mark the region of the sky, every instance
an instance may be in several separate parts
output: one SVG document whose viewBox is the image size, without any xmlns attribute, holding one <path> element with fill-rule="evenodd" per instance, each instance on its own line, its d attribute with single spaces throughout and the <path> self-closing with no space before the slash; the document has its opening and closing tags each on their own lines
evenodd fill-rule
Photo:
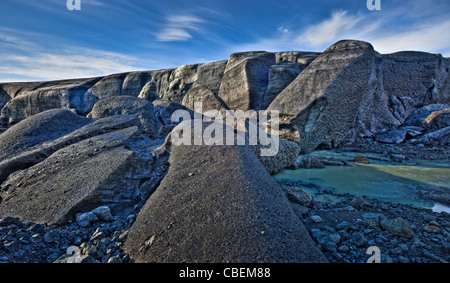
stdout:
<svg viewBox="0 0 450 283">
<path fill-rule="evenodd" d="M 0 82 L 23 81 L 38 81 L 101 76 L 122 72 L 171 68 L 181 65 L 226 60 L 233 52 L 254 51 L 312 51 L 321 52 L 339 40 L 352 39 L 370 42 L 378 52 L 382 54 L 410 50 L 438 53 L 450 58 L 450 0 L 379 0 L 382 10 L 368 10 L 366 0 L 158 0 L 80 0 L 82 10 L 68 10 L 66 0 L 0 0 Z"/>
</svg>

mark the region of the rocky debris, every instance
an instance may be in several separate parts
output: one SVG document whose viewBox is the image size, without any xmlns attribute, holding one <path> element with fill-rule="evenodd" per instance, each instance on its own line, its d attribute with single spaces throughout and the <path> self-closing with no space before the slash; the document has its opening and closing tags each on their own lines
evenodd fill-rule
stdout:
<svg viewBox="0 0 450 283">
<path fill-rule="evenodd" d="M 315 200 L 306 212 L 298 215 L 330 263 L 365 263 L 372 254 L 367 253 L 369 247 L 376 247 L 380 249 L 381 263 L 450 263 L 449 249 L 450 245 L 450 214 L 444 213 L 435 213 L 430 210 L 408 205 L 381 201 L 364 197 L 357 197 L 349 195 L 335 195 L 340 199 L 336 202 L 324 202 Z M 291 189 L 293 184 L 280 183 Z M 296 208 L 297 203 L 290 203 Z"/>
<path fill-rule="evenodd" d="M 118 115 L 136 115 L 140 121 L 142 131 L 149 134 L 150 136 L 154 137 L 158 136 L 159 131 L 162 125 L 160 120 L 156 117 L 152 103 L 142 99 L 131 96 L 118 96 L 116 97 L 112 97 L 101 100 L 94 105 L 92 111 L 86 116 L 89 118 L 103 118 Z"/>
<path fill-rule="evenodd" d="M 417 198 L 434 202 L 449 206 L 450 206 L 450 195 L 448 192 L 449 187 L 442 186 L 424 185 L 417 188 L 418 189 Z"/>
<path fill-rule="evenodd" d="M 113 216 L 112 216 L 110 208 L 107 206 L 101 206 L 89 212 L 83 213 L 79 213 L 75 215 L 76 222 L 82 227 L 86 227 L 90 226 L 93 222 L 100 221 L 109 222 L 113 221 Z"/>
<path fill-rule="evenodd" d="M 246 52 L 242 53 L 237 53 L 230 55 L 223 77 L 218 96 L 225 102 L 229 109 L 246 111 L 250 109 L 257 110 L 261 109 L 264 98 L 264 94 L 267 88 L 268 84 L 269 71 L 271 66 L 275 64 L 275 54 L 267 52 Z"/>
<path fill-rule="evenodd" d="M 315 262 L 324 262 L 323 258 L 305 232 L 282 192 L 264 168 L 250 148 L 246 146 L 172 146 L 169 162 L 171 166 L 168 173 L 156 191 L 143 207 L 128 234 L 125 249 L 132 259 L 137 262 Z"/>
<path fill-rule="evenodd" d="M 0 258 L 0 262 L 5 263 L 65 263 L 69 262 L 92 263 L 121 263 L 132 262 L 122 249 L 129 228 L 131 224 L 127 221 L 126 217 L 114 216 L 110 221 L 106 222 L 99 221 L 93 222 L 91 226 L 85 227 L 80 226 L 77 222 L 71 220 L 66 225 L 60 226 L 50 226 L 28 222 L 23 222 L 17 219 L 7 221 L 9 225 L 1 225 L 5 223 L 4 219 L 0 219 Z"/>
</svg>

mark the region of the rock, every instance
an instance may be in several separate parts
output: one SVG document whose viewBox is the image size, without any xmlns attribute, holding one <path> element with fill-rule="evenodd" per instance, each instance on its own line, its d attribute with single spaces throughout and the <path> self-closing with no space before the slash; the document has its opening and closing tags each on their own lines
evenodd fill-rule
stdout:
<svg viewBox="0 0 450 283">
<path fill-rule="evenodd" d="M 282 186 L 283 190 L 286 194 L 287 197 L 290 202 L 299 204 L 302 206 L 308 207 L 311 206 L 314 200 L 313 196 L 303 189 L 295 187 Z"/>
<path fill-rule="evenodd" d="M 313 52 L 291 51 L 283 51 L 281 52 L 275 52 L 276 63 L 289 63 L 287 62 L 297 63 L 302 65 L 305 67 L 307 66 L 313 61 L 321 54 L 317 52 Z"/>
<path fill-rule="evenodd" d="M 84 213 L 78 214 L 76 216 L 76 220 L 79 226 L 84 227 L 84 228 L 88 227 L 94 222 L 98 221 L 98 217 L 92 212 L 86 212 L 88 213 Z"/>
<path fill-rule="evenodd" d="M 427 129 L 436 130 L 444 128 L 450 126 L 450 107 L 437 111 L 433 111 L 425 120 L 426 126 Z"/>
<path fill-rule="evenodd" d="M 331 231 L 316 229 L 312 229 L 311 232 L 313 237 L 322 248 L 323 250 L 334 253 L 337 251 L 337 244 L 340 242 L 341 238 L 339 234 L 334 232 L 335 231 Z"/>
<path fill-rule="evenodd" d="M 116 256 L 118 255 L 114 256 L 113 256 L 108 259 L 107 263 L 122 263 L 122 258 L 121 260 L 120 256 Z"/>
<path fill-rule="evenodd" d="M 437 226 L 429 224 L 430 225 L 426 225 L 423 227 L 423 231 L 424 231 L 431 234 L 432 233 L 440 233 L 441 231 L 441 229 Z"/>
<path fill-rule="evenodd" d="M 350 223 L 346 221 L 343 221 L 337 225 L 336 228 L 339 230 L 346 230 L 350 227 Z"/>
<path fill-rule="evenodd" d="M 22 222 L 18 219 L 14 217 L 7 217 L 0 219 L 0 227 L 6 227 L 12 225 L 18 226 L 22 224 Z"/>
<path fill-rule="evenodd" d="M 370 164 L 370 162 L 368 158 L 367 157 L 367 156 L 361 154 L 357 154 L 354 158 L 354 162 L 356 163 L 365 164 Z"/>
<path fill-rule="evenodd" d="M 116 130 L 119 128 L 123 128 L 140 125 L 137 119 L 135 116 L 116 116 L 98 120 L 55 140 L 45 142 L 30 148 L 30 149 L 19 151 L 15 154 L 12 154 L 0 162 L 0 182 L 6 180 L 9 174 L 19 170 L 28 168 L 42 161 L 60 149 L 88 138 L 101 134 Z M 35 116 L 28 118 L 31 119 Z"/>
<path fill-rule="evenodd" d="M 350 205 L 356 209 L 360 210 L 363 209 L 368 209 L 372 207 L 371 203 L 369 202 L 365 199 L 361 197 L 356 197 L 351 201 Z"/>
<path fill-rule="evenodd" d="M 245 52 L 243 53 L 237 53 L 230 55 L 223 77 L 218 95 L 223 100 L 230 110 L 241 110 L 246 111 L 250 109 L 259 110 L 262 105 L 264 98 L 264 94 L 268 84 L 269 71 L 271 66 L 275 64 L 275 57 L 274 53 L 262 52 Z"/>
<path fill-rule="evenodd" d="M 297 159 L 292 166 L 293 169 L 298 169 L 303 168 L 307 169 L 316 168 L 325 168 L 325 165 L 317 158 L 310 155 L 299 155 Z"/>
<path fill-rule="evenodd" d="M 316 215 L 312 215 L 310 218 L 312 222 L 317 223 L 323 222 L 323 220 L 320 216 Z"/>
<path fill-rule="evenodd" d="M 379 213 L 366 213 L 362 215 L 362 217 L 364 224 L 365 224 L 371 228 L 372 228 L 376 229 L 380 227 L 380 220 L 385 218 L 384 215 L 383 215 Z"/>
<path fill-rule="evenodd" d="M 54 243 L 59 244 L 60 238 L 59 234 L 55 231 L 51 231 L 47 233 L 46 232 L 43 238 L 43 240 L 47 243 Z"/>
<path fill-rule="evenodd" d="M 178 110 L 182 110 L 186 111 L 191 112 L 191 116 L 193 119 L 193 113 L 190 109 L 183 105 L 182 104 L 166 100 L 157 100 L 153 101 L 154 111 L 159 120 L 162 121 L 163 124 L 168 125 L 176 125 L 180 122 L 174 122 L 171 120 L 172 116 L 173 113 Z"/>
<path fill-rule="evenodd" d="M 412 126 L 424 128 L 432 126 L 429 124 L 434 122 L 432 121 L 442 114 L 446 112 L 445 109 L 448 109 L 449 105 L 445 104 L 430 104 L 417 109 L 407 118 L 403 124 L 405 126 Z M 437 127 L 434 129 L 443 128 L 441 127 Z"/>
<path fill-rule="evenodd" d="M 167 87 L 165 93 L 161 98 L 173 101 L 178 103 L 182 103 L 181 102 L 184 96 L 188 91 L 193 84 L 195 83 L 198 78 L 198 72 L 199 64 L 192 64 L 188 65 L 183 65 L 176 68 L 171 72 L 168 80 Z"/>
<path fill-rule="evenodd" d="M 446 89 L 448 77 L 448 73 L 446 70 L 449 66 L 448 61 L 439 54 L 433 54 L 422 52 L 416 52 L 406 51 L 383 55 L 382 67 L 383 69 L 383 90 L 390 96 L 402 97 L 400 96 L 410 97 L 415 105 L 425 105 L 433 103 L 448 103 L 450 97 Z"/>
<path fill-rule="evenodd" d="M 16 173 L 1 185 L 0 195 L 2 199 L 0 206 L 0 215 L 19 217 L 24 220 L 42 224 L 60 224 L 72 218 L 78 209 L 89 210 L 102 205 L 108 205 L 113 212 L 120 214 L 133 207 L 136 201 L 137 192 L 147 193 L 139 189 L 140 179 L 147 175 L 152 169 L 153 157 L 149 156 L 152 152 L 147 149 L 151 142 L 140 149 L 131 138 L 139 134 L 138 128 L 134 126 L 107 134 L 95 136 L 63 148 L 54 153 L 48 158 L 27 170 Z"/>
<path fill-rule="evenodd" d="M 277 139 L 278 145 L 278 151 L 275 155 L 271 156 L 266 156 L 262 154 L 261 149 L 268 147 L 260 145 L 251 147 L 254 152 L 257 156 L 260 161 L 264 166 L 269 174 L 273 175 L 279 172 L 293 164 L 297 158 L 300 151 L 300 149 L 297 143 L 281 139 Z"/>
<path fill-rule="evenodd" d="M 352 240 L 357 247 L 364 247 L 367 243 L 367 241 L 362 233 L 358 232 L 357 232 L 352 235 Z"/>
<path fill-rule="evenodd" d="M 413 142 L 411 143 L 418 144 L 419 143 L 429 145 L 439 145 L 444 146 L 449 145 L 450 141 L 450 125 L 449 127 L 443 128 L 433 132 L 428 133 L 419 138 L 410 141 Z"/>
<path fill-rule="evenodd" d="M 279 129 L 287 129 L 280 134 L 282 138 L 299 142 L 302 153 L 307 154 L 311 152 L 320 144 L 330 141 L 336 146 L 348 140 L 351 134 L 348 130 L 352 129 L 362 100 L 362 95 L 367 87 L 373 66 L 375 52 L 370 44 L 357 41 L 340 41 L 329 48 L 319 56 L 285 89 L 281 92 L 268 108 L 268 110 L 279 110 L 282 123 Z M 347 83 L 352 80 L 352 84 Z"/>
<path fill-rule="evenodd" d="M 22 121 L 9 129 L 0 135 L 0 142 L 1 146 L 0 157 L 0 161 L 27 148 L 29 148 L 44 142 L 54 140 L 72 132 L 77 129 L 86 125 L 93 121 L 77 115 L 68 110 L 56 109 L 42 112 L 27 119 Z"/>
<path fill-rule="evenodd" d="M 172 146 L 170 157 L 171 166 L 167 175 L 142 209 L 129 231 L 124 248 L 134 262 L 310 262 L 324 262 L 324 257 L 312 241 L 281 190 L 267 172 L 249 147 L 245 146 L 182 146 Z M 144 243 L 157 234 L 150 247 Z M 185 177 L 194 170 L 203 174 L 196 174 L 189 178 Z M 168 223 L 173 223 L 168 229 Z"/>
<path fill-rule="evenodd" d="M 121 96 L 117 97 L 112 97 L 101 100 L 94 105 L 92 110 L 87 117 L 92 118 L 103 118 L 118 115 L 135 115 L 139 118 L 141 125 L 143 131 L 153 136 L 157 136 L 160 128 L 162 125 L 160 121 L 156 117 L 152 103 L 142 99 L 131 96 Z"/>
<path fill-rule="evenodd" d="M 5 249 L 10 253 L 18 252 L 21 248 L 22 246 L 20 242 L 18 241 L 11 241 L 4 244 L 3 247 Z"/>
<path fill-rule="evenodd" d="M 99 220 L 106 222 L 110 222 L 114 220 L 113 216 L 112 216 L 110 208 L 107 206 L 101 206 L 91 211 Z"/>
<path fill-rule="evenodd" d="M 80 258 L 80 263 L 94 263 L 96 262 L 94 258 L 90 255 L 82 255 Z"/>
<path fill-rule="evenodd" d="M 407 238 L 409 239 L 414 237 L 414 232 L 411 226 L 407 221 L 400 217 L 393 219 L 381 219 L 380 222 L 381 227 L 383 228 L 392 234 L 392 235 Z"/>
</svg>

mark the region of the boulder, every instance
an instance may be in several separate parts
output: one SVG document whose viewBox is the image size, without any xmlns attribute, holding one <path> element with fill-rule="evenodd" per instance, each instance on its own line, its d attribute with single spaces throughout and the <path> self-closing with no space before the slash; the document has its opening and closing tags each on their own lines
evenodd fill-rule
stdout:
<svg viewBox="0 0 450 283">
<path fill-rule="evenodd" d="M 248 146 L 172 146 L 169 171 L 154 194 L 148 200 L 130 229 L 123 248 L 135 262 L 184 262 L 188 263 L 203 262 L 256 263 L 271 262 L 326 262 L 325 258 L 317 248 L 302 223 L 295 214 L 277 183 L 273 180 Z"/>
<path fill-rule="evenodd" d="M 256 146 L 251 147 L 254 152 L 269 174 L 273 175 L 294 164 L 300 151 L 300 149 L 297 143 L 289 141 L 282 139 L 278 139 L 279 146 L 278 151 L 275 155 L 271 156 L 265 156 L 261 154 L 262 145 Z"/>
<path fill-rule="evenodd" d="M 275 57 L 274 53 L 262 52 L 245 52 L 243 53 L 236 53 L 231 55 L 228 61 L 224 74 L 218 95 L 226 104 L 230 110 L 241 110 L 246 111 L 250 109 L 259 110 L 263 102 L 265 90 L 267 89 L 269 73 L 271 66 L 275 64 Z"/>
<path fill-rule="evenodd" d="M 422 136 L 416 139 L 411 140 L 411 143 L 416 144 L 434 145 L 443 146 L 448 146 L 450 143 L 450 126 L 425 134 Z"/>
<path fill-rule="evenodd" d="M 362 99 L 372 73 L 376 53 L 371 45 L 365 42 L 355 41 L 340 41 L 329 48 L 319 56 L 286 88 L 281 92 L 267 109 L 280 111 L 281 123 L 280 128 L 282 137 L 299 143 L 303 154 L 311 153 L 320 143 L 326 142 L 337 146 L 347 141 L 352 135 L 351 130 L 354 126 Z"/>
<path fill-rule="evenodd" d="M 153 167 L 154 159 L 151 155 L 151 140 L 145 140 L 145 137 L 141 136 L 137 126 L 123 129 L 85 139 L 56 151 L 44 160 L 29 168 L 11 175 L 0 187 L 0 216 L 13 216 L 23 220 L 43 224 L 62 224 L 73 217 L 78 212 L 90 211 L 95 208 L 105 205 L 110 207 L 112 212 L 119 215 L 131 210 L 145 193 L 141 187 L 142 179 L 148 179 Z M 136 138 L 143 142 L 134 142 Z"/>
<path fill-rule="evenodd" d="M 409 239 L 414 237 L 414 231 L 413 231 L 411 226 L 407 221 L 400 217 L 393 219 L 381 218 L 380 221 L 380 226 L 395 236 L 403 237 Z"/>
<path fill-rule="evenodd" d="M 135 115 L 139 118 L 142 128 L 142 130 L 152 136 L 157 136 L 160 128 L 162 125 L 160 120 L 156 118 L 153 105 L 151 102 L 132 96 L 119 96 L 115 97 L 111 97 L 101 100 L 95 104 L 91 112 L 86 116 L 90 118 L 103 118 L 116 115 Z"/>
<path fill-rule="evenodd" d="M 367 157 L 367 156 L 361 154 L 357 154 L 354 158 L 354 162 L 356 163 L 365 164 L 370 164 L 370 160 Z"/>
<path fill-rule="evenodd" d="M 305 190 L 301 188 L 297 187 L 287 186 L 283 185 L 282 188 L 286 195 L 289 201 L 292 203 L 298 204 L 305 207 L 309 207 L 313 205 L 314 197 Z"/>
<path fill-rule="evenodd" d="M 32 116 L 16 124 L 0 135 L 0 143 L 1 147 L 0 156 L 0 162 L 4 159 L 23 150 L 34 146 L 46 141 L 50 141 L 58 138 L 86 125 L 92 121 L 83 117 L 79 116 L 68 110 L 55 109 L 42 112 Z"/>
<path fill-rule="evenodd" d="M 28 168 L 44 160 L 58 150 L 67 146 L 88 138 L 120 129 L 135 126 L 140 126 L 139 121 L 136 116 L 114 116 L 108 118 L 100 119 L 72 132 L 62 137 L 53 140 L 49 140 L 29 148 L 25 148 L 11 153 L 2 160 L 0 162 L 0 182 L 5 181 L 10 174 L 16 171 Z M 38 114 L 23 121 L 15 126 L 20 126 L 20 124 L 41 114 Z M 40 135 L 46 136 L 45 132 Z M 59 111 L 66 111 L 64 110 L 56 110 Z M 35 137 L 38 138 L 39 134 Z"/>
<path fill-rule="evenodd" d="M 406 126 L 427 127 L 427 124 L 430 124 L 436 118 L 441 114 L 446 113 L 445 109 L 449 109 L 449 105 L 445 104 L 431 104 L 419 108 L 414 111 L 405 121 L 402 125 Z"/>
</svg>

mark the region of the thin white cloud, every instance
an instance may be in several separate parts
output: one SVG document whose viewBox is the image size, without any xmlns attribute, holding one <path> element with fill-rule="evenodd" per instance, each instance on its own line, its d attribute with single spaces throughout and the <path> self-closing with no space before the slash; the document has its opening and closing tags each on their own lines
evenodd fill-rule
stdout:
<svg viewBox="0 0 450 283">
<path fill-rule="evenodd" d="M 279 27 L 272 36 L 259 39 L 255 42 L 233 46 L 229 49 L 235 52 L 253 50 L 280 51 L 284 50 L 321 51 L 340 40 L 347 39 L 360 40 L 370 42 L 379 53 L 390 53 L 408 50 L 413 50 L 434 53 L 440 53 L 447 57 L 450 56 L 450 19 L 448 15 L 441 15 L 432 20 L 427 17 L 419 18 L 415 15 L 409 15 L 415 20 L 401 24 L 395 21 L 399 14 L 395 12 L 380 14 L 371 14 L 351 13 L 347 11 L 334 11 L 329 17 L 319 22 L 300 28 L 286 27 Z"/>
<path fill-rule="evenodd" d="M 54 80 L 72 78 L 80 78 L 100 76 L 115 73 L 136 70 L 140 70 L 139 66 L 143 65 L 142 59 L 114 52 L 110 52 L 88 48 L 77 47 L 60 44 L 49 48 L 41 43 L 31 40 L 19 31 L 0 28 L 0 52 L 2 55 L 0 58 L 0 81 L 21 81 Z M 57 39 L 53 38 L 51 42 L 57 42 Z"/>
<path fill-rule="evenodd" d="M 390 53 L 400 51 L 413 50 L 431 52 L 442 53 L 446 56 L 450 56 L 450 19 L 449 19 L 432 24 L 434 25 L 427 24 L 412 28 L 411 31 L 408 31 L 396 34 L 386 35 L 378 34 L 374 36 L 367 35 L 367 37 L 378 51 L 382 53 Z"/>
<path fill-rule="evenodd" d="M 170 16 L 166 18 L 166 23 L 162 30 L 155 35 L 158 41 L 168 42 L 169 41 L 184 41 L 188 40 L 192 38 L 192 31 L 199 31 L 200 29 L 199 25 L 205 21 L 195 16 L 189 16 L 181 15 L 179 16 Z"/>
<path fill-rule="evenodd" d="M 319 24 L 313 25 L 307 28 L 296 40 L 301 44 L 305 44 L 309 46 L 317 47 L 334 40 L 339 37 L 345 34 L 351 33 L 359 23 L 363 20 L 363 16 L 357 15 L 350 15 L 345 11 L 336 11 L 332 13 L 331 18 L 327 19 Z"/>
</svg>

